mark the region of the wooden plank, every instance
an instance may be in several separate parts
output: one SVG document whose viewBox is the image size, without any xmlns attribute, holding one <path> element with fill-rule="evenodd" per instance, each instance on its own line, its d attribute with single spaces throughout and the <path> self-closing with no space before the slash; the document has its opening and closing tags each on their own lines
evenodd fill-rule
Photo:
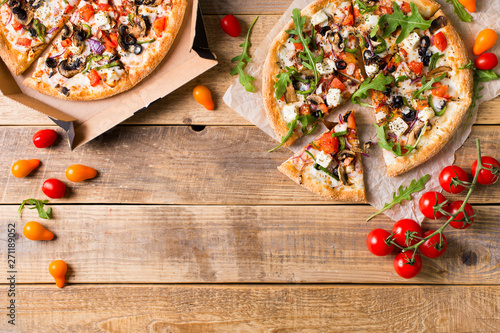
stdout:
<svg viewBox="0 0 500 333">
<path fill-rule="evenodd" d="M 410 287 L 370 286 L 209 286 L 114 285 L 110 286 L 93 285 L 71 286 L 59 291 L 53 286 L 29 286 L 18 286 L 18 296 L 17 328 L 19 332 L 150 332 L 370 332 L 498 332 L 500 328 L 499 316 L 500 287 L 454 286 L 414 286 Z M 0 331 L 12 330 L 5 317 L 0 323 Z M 8 304 L 7 293 L 0 293 L 1 304 Z"/>
<path fill-rule="evenodd" d="M 64 203 L 121 203 L 166 204 L 286 204 L 335 204 L 330 200 L 316 195 L 302 188 L 275 169 L 292 154 L 285 148 L 271 154 L 266 152 L 276 144 L 271 138 L 255 127 L 207 127 L 199 133 L 186 126 L 162 127 L 153 126 L 143 127 L 127 126 L 116 128 L 81 148 L 70 153 L 65 141 L 49 149 L 36 149 L 31 142 L 32 134 L 40 128 L 28 127 L 4 127 L 0 133 L 0 139 L 3 145 L 3 152 L 0 156 L 0 167 L 7 172 L 0 173 L 0 203 L 18 203 L 27 198 L 44 198 L 40 185 L 49 178 L 65 179 L 65 169 L 72 164 L 79 163 L 95 167 L 101 173 L 95 180 L 81 183 L 68 184 L 70 188 L 66 197 L 55 202 Z M 496 155 L 500 148 L 500 133 L 496 126 L 479 126 L 474 128 L 470 138 L 482 138 L 484 155 Z M 42 163 L 38 170 L 24 180 L 15 178 L 8 171 L 17 159 L 38 158 Z M 500 186 L 480 186 L 473 195 L 472 201 L 478 203 L 500 203 Z M 476 156 L 475 142 L 470 139 L 457 154 L 458 165 L 468 168 Z"/>
<path fill-rule="evenodd" d="M 24 223 L 32 219 L 39 220 L 33 212 L 25 212 L 22 222 L 17 220 L 16 265 L 19 283 L 48 283 L 53 281 L 47 270 L 49 263 L 56 259 L 63 259 L 72 267 L 67 279 L 71 283 L 384 283 L 500 284 L 500 224 L 496 223 L 500 212 L 500 206 L 476 206 L 476 223 L 468 230 L 456 230 L 450 227 L 446 232 L 449 245 L 443 257 L 434 260 L 423 258 L 424 268 L 417 278 L 410 280 L 401 279 L 393 270 L 393 256 L 379 258 L 370 254 L 366 248 L 366 237 L 371 230 L 377 228 L 391 229 L 393 222 L 382 215 L 369 223 L 364 221 L 374 210 L 367 206 L 306 206 L 291 207 L 275 206 L 90 206 L 54 205 L 54 220 L 41 222 L 57 236 L 52 242 L 33 242 L 21 236 Z M 1 230 L 7 230 L 7 223 L 16 223 L 18 206 L 0 206 Z M 428 221 L 423 226 L 425 230 L 437 229 L 441 224 Z M 6 233 L 2 233 L 0 240 L 6 242 Z"/>
<path fill-rule="evenodd" d="M 168 124 L 237 125 L 252 125 L 248 121 L 227 107 L 221 99 L 229 86 L 236 79 L 228 74 L 232 66 L 229 60 L 241 51 L 240 45 L 244 37 L 235 39 L 223 33 L 220 27 L 218 16 L 206 16 L 205 20 L 212 50 L 217 54 L 220 64 L 216 67 L 183 87 L 178 89 L 167 97 L 153 104 L 146 110 L 127 120 L 124 124 L 135 125 L 139 124 L 160 125 Z M 54 125 L 45 115 L 34 112 L 0 95 L 0 125 Z M 216 111 L 208 111 L 193 100 L 192 95 L 192 89 L 199 84 L 209 85 L 212 90 L 217 106 Z M 493 101 L 482 103 L 477 124 L 500 124 L 500 98 Z M 252 42 L 255 48 L 271 29 L 279 18 L 276 14 L 267 16 L 261 16 L 252 33 Z M 243 26 L 246 27 L 250 24 L 253 16 L 241 16 Z"/>
</svg>

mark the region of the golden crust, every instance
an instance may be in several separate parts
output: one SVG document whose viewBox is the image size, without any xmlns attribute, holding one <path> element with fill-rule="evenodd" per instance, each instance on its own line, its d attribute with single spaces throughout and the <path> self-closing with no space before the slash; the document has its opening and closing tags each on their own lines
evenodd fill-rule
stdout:
<svg viewBox="0 0 500 333">
<path fill-rule="evenodd" d="M 13 72 L 15 76 L 22 74 L 29 66 L 28 57 L 17 51 L 12 48 L 5 35 L 3 31 L 0 31 L 0 56 L 9 69 Z"/>
<path fill-rule="evenodd" d="M 458 33 L 452 25 L 449 23 L 441 30 L 447 38 L 449 47 L 451 47 L 454 55 L 446 58 L 451 66 L 457 73 L 453 78 L 458 87 L 458 94 L 459 101 L 449 103 L 448 109 L 443 116 L 438 119 L 430 131 L 423 137 L 418 149 L 415 152 L 403 157 L 396 157 L 390 152 L 384 150 L 384 157 L 386 161 L 388 175 L 391 177 L 397 176 L 427 161 L 440 151 L 446 144 L 461 125 L 463 119 L 472 101 L 473 87 L 473 74 L 471 69 L 459 70 L 457 69 L 468 62 L 468 57 L 465 46 Z M 446 17 L 440 9 L 432 19 L 442 16 Z"/>
<path fill-rule="evenodd" d="M 440 8 L 440 4 L 433 0 L 420 0 L 416 1 L 410 1 L 408 2 L 415 3 L 420 13 L 423 17 L 427 19 L 433 16 Z"/>
<path fill-rule="evenodd" d="M 293 164 L 293 163 L 288 160 L 278 167 L 278 170 L 300 185 L 314 193 L 338 201 L 361 202 L 366 202 L 366 194 L 364 188 L 363 189 L 345 186 L 339 189 L 336 189 L 316 181 L 310 177 L 301 177 L 301 173 Z M 358 153 L 357 160 L 361 167 L 361 171 L 362 173 L 361 157 Z M 303 182 L 298 181 L 301 178 Z"/>
</svg>

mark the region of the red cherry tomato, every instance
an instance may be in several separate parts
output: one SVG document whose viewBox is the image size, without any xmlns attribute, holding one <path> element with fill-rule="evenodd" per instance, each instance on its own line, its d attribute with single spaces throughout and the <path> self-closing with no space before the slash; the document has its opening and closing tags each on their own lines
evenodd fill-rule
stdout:
<svg viewBox="0 0 500 333">
<path fill-rule="evenodd" d="M 488 156 L 483 156 L 481 159 L 483 166 L 492 169 L 490 170 L 484 169 L 480 171 L 478 178 L 478 183 L 485 185 L 489 185 L 493 184 L 498 180 L 500 173 L 500 164 L 495 158 Z M 471 170 L 474 177 L 476 174 L 477 166 L 477 159 L 473 164 Z"/>
<path fill-rule="evenodd" d="M 411 246 L 419 242 L 421 240 L 417 238 L 410 239 L 408 243 L 406 243 L 407 235 L 412 235 L 418 237 L 422 237 L 422 230 L 419 224 L 413 220 L 409 219 L 404 219 L 396 222 L 393 227 L 392 232 L 394 235 L 393 239 L 399 246 L 406 247 Z"/>
<path fill-rule="evenodd" d="M 461 168 L 457 166 L 446 166 L 441 172 L 439 176 L 439 182 L 441 186 L 446 192 L 456 194 L 463 192 L 465 187 L 461 185 L 453 185 L 452 182 L 453 178 L 459 178 L 457 179 L 464 182 L 468 182 L 469 178 L 466 172 Z"/>
<path fill-rule="evenodd" d="M 433 207 L 438 204 L 441 204 L 447 200 L 440 192 L 431 191 L 426 193 L 420 198 L 419 203 L 419 208 L 424 216 L 430 219 L 435 219 L 433 218 L 439 219 L 443 217 L 443 214 L 440 212 L 435 212 Z"/>
<path fill-rule="evenodd" d="M 447 41 L 446 36 L 442 33 L 444 32 L 440 32 L 435 35 L 434 36 L 433 42 L 437 49 L 442 52 L 447 48 Z"/>
<path fill-rule="evenodd" d="M 50 146 L 56 141 L 57 137 L 57 132 L 51 129 L 45 129 L 39 131 L 35 133 L 33 137 L 33 141 L 34 145 L 38 148 L 46 148 Z"/>
<path fill-rule="evenodd" d="M 391 235 L 388 231 L 381 229 L 376 229 L 371 231 L 368 235 L 366 242 L 368 248 L 371 253 L 377 256 L 385 256 L 391 253 L 395 247 L 394 244 L 387 244 L 386 241 Z"/>
<path fill-rule="evenodd" d="M 447 246 L 447 241 L 444 235 L 441 235 L 442 239 L 442 244 L 441 242 L 440 235 L 436 234 L 422 244 L 419 249 L 423 255 L 429 258 L 437 258 L 444 254 Z M 430 236 L 436 230 L 429 230 L 424 233 L 423 238 Z"/>
<path fill-rule="evenodd" d="M 403 278 L 408 279 L 412 278 L 418 275 L 422 268 L 422 262 L 421 257 L 416 253 L 413 259 L 414 251 L 408 251 L 406 252 L 400 253 L 395 257 L 394 264 L 394 268 L 397 274 Z"/>
<path fill-rule="evenodd" d="M 221 27 L 225 33 L 232 37 L 236 37 L 240 36 L 241 32 L 241 26 L 237 18 L 233 15 L 228 15 L 221 19 L 220 23 Z"/>
<path fill-rule="evenodd" d="M 64 183 L 57 179 L 48 179 L 43 183 L 42 190 L 44 194 L 51 198 L 55 199 L 64 197 L 66 189 L 66 185 Z"/>
<path fill-rule="evenodd" d="M 475 60 L 475 65 L 478 69 L 485 70 L 490 70 L 494 68 L 498 65 L 498 59 L 496 55 L 492 53 L 485 53 L 481 55 Z"/>
<path fill-rule="evenodd" d="M 465 211 L 471 223 L 468 223 L 464 221 L 461 220 L 464 219 L 464 214 L 460 213 L 450 222 L 450 226 L 451 226 L 456 229 L 465 229 L 469 227 L 474 221 L 474 211 L 471 205 L 467 203 L 465 207 Z M 451 203 L 451 204 L 447 206 L 446 211 L 452 215 L 453 215 L 458 212 L 463 203 L 463 201 L 456 201 Z"/>
</svg>

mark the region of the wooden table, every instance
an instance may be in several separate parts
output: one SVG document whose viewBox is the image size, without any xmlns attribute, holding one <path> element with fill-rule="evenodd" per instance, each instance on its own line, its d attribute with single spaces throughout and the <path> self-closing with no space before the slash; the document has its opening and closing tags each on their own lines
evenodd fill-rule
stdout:
<svg viewBox="0 0 500 333">
<path fill-rule="evenodd" d="M 466 231 L 449 230 L 446 234 L 449 242 L 447 253 L 438 260 L 423 259 L 424 267 L 419 277 L 408 281 L 399 278 L 393 270 L 393 257 L 377 258 L 366 251 L 365 238 L 371 229 L 379 227 L 389 229 L 394 222 L 383 216 L 364 222 L 374 209 L 367 205 L 341 204 L 323 199 L 302 189 L 275 169 L 290 153 L 285 149 L 269 155 L 266 151 L 276 143 L 222 103 L 222 96 L 234 77 L 229 77 L 230 59 L 239 53 L 239 41 L 222 34 L 219 25 L 220 14 L 237 13 L 245 30 L 256 14 L 261 15 L 252 35 L 254 50 L 288 5 L 289 1 L 202 1 L 211 48 L 219 57 L 220 65 L 124 123 L 74 152 L 63 141 L 50 149 L 37 150 L 31 143 L 32 134 L 40 128 L 55 127 L 50 120 L 0 96 L 1 153 L 0 196 L 2 271 L 6 272 L 7 224 L 15 222 L 17 227 L 16 254 L 17 258 L 16 327 L 19 332 L 346 332 L 359 331 L 500 332 L 500 222 L 500 186 L 481 187 L 473 194 L 472 201 L 477 212 L 476 223 Z M 99 169 L 99 177 L 87 183 L 72 184 L 68 198 L 53 201 L 54 219 L 42 222 L 33 211 L 25 211 L 22 220 L 17 220 L 17 207 L 24 198 L 45 198 L 40 190 L 42 181 L 51 177 L 63 178 L 65 167 L 75 163 L 87 164 Z M 475 157 L 474 138 L 481 137 L 484 154 L 500 156 L 500 98 L 482 105 L 470 138 L 456 155 L 458 165 L 468 168 Z M 58 236 L 52 242 L 32 242 L 22 237 L 22 226 L 29 220 L 39 220 Z M 43 164 L 32 177 L 21 180 L 12 177 L 9 170 L 14 161 L 23 158 L 39 158 Z M 62 290 L 55 287 L 46 267 L 54 259 L 63 259 L 69 264 L 68 285 Z M 201 83 L 211 86 L 218 108 L 211 113 L 198 105 L 191 96 L 193 87 Z M 2 314 L 0 332 L 14 330 Z M 6 292 L 1 292 L 0 303 L 4 313 L 9 300 Z M 434 228 L 434 223 L 425 221 L 424 228 Z M 0 281 L 7 287 L 5 272 Z"/>
</svg>

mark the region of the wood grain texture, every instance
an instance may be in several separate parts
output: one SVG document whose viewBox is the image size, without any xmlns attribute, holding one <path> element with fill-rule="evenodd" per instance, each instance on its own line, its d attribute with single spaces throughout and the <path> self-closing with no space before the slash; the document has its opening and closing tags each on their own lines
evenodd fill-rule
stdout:
<svg viewBox="0 0 500 333">
<path fill-rule="evenodd" d="M 392 229 L 393 221 L 381 216 L 368 223 L 364 220 L 375 211 L 369 206 L 318 206 L 281 207 L 277 206 L 94 206 L 54 205 L 54 220 L 40 221 L 32 211 L 25 212 L 22 220 L 16 226 L 19 236 L 16 243 L 18 283 L 48 283 L 53 281 L 47 270 L 49 263 L 56 259 L 64 259 L 70 267 L 69 283 L 381 283 L 500 284 L 500 225 L 496 219 L 500 214 L 500 207 L 482 206 L 476 207 L 476 223 L 468 230 L 456 230 L 450 227 L 446 232 L 449 247 L 443 257 L 434 260 L 423 258 L 424 268 L 417 278 L 410 280 L 401 279 L 393 270 L 394 256 L 379 258 L 370 254 L 365 245 L 367 233 L 376 228 Z M 39 221 L 56 235 L 56 239 L 49 242 L 35 242 L 25 239 L 21 232 L 24 224 L 32 219 Z M 1 230 L 7 230 L 7 223 L 16 223 L 18 206 L 0 206 Z M 436 229 L 440 224 L 428 221 L 423 226 L 425 230 Z M 0 241 L 6 242 L 6 233 L 0 235 Z M 2 258 L 6 263 L 6 254 L 2 253 Z"/>
<path fill-rule="evenodd" d="M 71 203 L 205 204 L 282 204 L 286 205 L 301 204 L 335 204 L 331 200 L 316 195 L 302 188 L 275 169 L 292 155 L 288 149 L 282 149 L 274 153 L 266 152 L 276 144 L 271 138 L 255 127 L 207 127 L 199 133 L 187 126 L 157 127 L 122 126 L 112 130 L 72 153 L 63 141 L 49 149 L 36 149 L 31 142 L 31 136 L 40 128 L 28 127 L 4 127 L 0 133 L 3 151 L 0 157 L 0 169 L 9 170 L 14 162 L 20 159 L 38 158 L 42 165 L 27 178 L 17 179 L 9 172 L 0 172 L 0 203 L 18 203 L 27 198 L 45 198 L 40 188 L 43 181 L 49 178 L 65 179 L 65 171 L 68 166 L 78 163 L 94 167 L 100 172 L 96 179 L 81 183 L 67 183 L 69 187 L 66 197 L 54 202 Z M 481 137 L 484 155 L 497 155 L 500 148 L 500 133 L 496 126 L 476 126 L 471 134 L 471 138 Z M 473 203 L 500 203 L 500 186 L 480 186 L 471 198 Z M 469 139 L 463 148 L 457 152 L 457 164 L 468 169 L 476 156 L 474 140 Z"/>
<path fill-rule="evenodd" d="M 151 332 L 231 333 L 288 332 L 444 332 L 498 332 L 500 328 L 500 286 L 473 287 L 455 286 L 413 286 L 409 287 L 371 286 L 221 286 L 93 285 L 71 286 L 59 291 L 55 286 L 27 286 L 18 286 L 19 307 L 17 332 L 27 333 L 36 332 L 118 332 L 122 333 Z M 0 323 L 0 330 L 12 329 L 3 319 Z M 6 293 L 0 293 L 0 301 L 6 305 Z"/>
<path fill-rule="evenodd" d="M 167 97 L 155 102 L 146 110 L 139 113 L 124 123 L 131 125 L 145 124 L 154 125 L 181 125 L 190 124 L 213 125 L 252 125 L 248 121 L 226 106 L 222 98 L 229 85 L 235 81 L 237 77 L 231 77 L 229 73 L 232 66 L 230 59 L 239 54 L 242 50 L 239 46 L 244 40 L 244 34 L 237 39 L 230 37 L 222 32 L 219 23 L 219 16 L 207 15 L 205 20 L 211 48 L 218 55 L 219 65 L 191 82 L 175 91 Z M 0 125 L 55 125 L 48 118 L 0 95 Z M 252 46 L 250 53 L 256 48 L 279 19 L 279 15 L 265 15 L 260 17 L 252 31 Z M 500 98 L 492 101 L 483 103 L 480 109 L 477 124 L 500 124 Z M 192 89 L 199 84 L 208 85 L 212 91 L 216 106 L 216 111 L 208 111 L 192 99 Z M 248 15 L 240 17 L 244 32 L 255 16 Z M 237 2 L 238 7 L 242 7 L 241 2 Z M 273 2 L 272 7 L 278 6 Z M 220 1 L 213 1 L 214 5 Z M 243 7 L 247 8 L 250 2 Z"/>
</svg>

